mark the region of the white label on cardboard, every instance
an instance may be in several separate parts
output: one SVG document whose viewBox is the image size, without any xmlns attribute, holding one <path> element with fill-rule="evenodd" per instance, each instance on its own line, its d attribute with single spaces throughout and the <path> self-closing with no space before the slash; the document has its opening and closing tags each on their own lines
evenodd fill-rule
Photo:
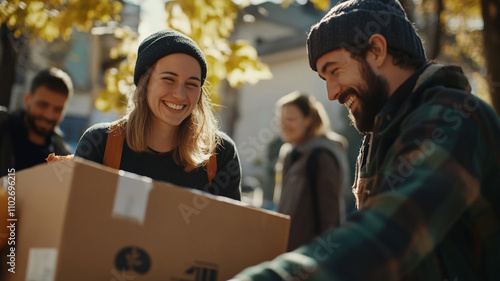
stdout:
<svg viewBox="0 0 500 281">
<path fill-rule="evenodd" d="M 113 209 L 113 216 L 129 219 L 136 221 L 143 225 L 150 191 L 152 187 L 152 179 L 147 177 L 141 176 L 120 170 L 118 184 L 115 197 Z"/>
<path fill-rule="evenodd" d="M 56 248 L 30 248 L 29 252 L 27 270 L 26 281 L 53 281 L 55 276 L 56 265 L 58 253 Z"/>
</svg>

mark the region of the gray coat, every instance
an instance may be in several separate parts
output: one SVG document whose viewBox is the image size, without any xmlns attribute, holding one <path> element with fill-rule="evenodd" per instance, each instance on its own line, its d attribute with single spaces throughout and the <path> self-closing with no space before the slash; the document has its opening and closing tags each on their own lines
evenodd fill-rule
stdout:
<svg viewBox="0 0 500 281">
<path fill-rule="evenodd" d="M 319 137 L 312 139 L 305 143 L 294 148 L 289 144 L 284 144 L 280 150 L 280 155 L 276 167 L 277 176 L 275 192 L 275 198 L 278 204 L 278 212 L 291 216 L 291 224 L 288 251 L 293 250 L 300 246 L 308 243 L 321 233 L 333 227 L 338 226 L 344 215 L 344 205 L 342 191 L 345 187 L 348 170 L 347 157 L 345 148 L 346 140 L 342 136 L 334 134 L 335 138 Z M 318 164 L 316 174 L 316 195 L 315 197 L 307 173 L 307 165 L 310 155 L 317 148 L 323 149 L 317 158 Z M 315 207 L 320 217 L 315 219 Z M 318 228 L 320 233 L 316 233 Z"/>
</svg>

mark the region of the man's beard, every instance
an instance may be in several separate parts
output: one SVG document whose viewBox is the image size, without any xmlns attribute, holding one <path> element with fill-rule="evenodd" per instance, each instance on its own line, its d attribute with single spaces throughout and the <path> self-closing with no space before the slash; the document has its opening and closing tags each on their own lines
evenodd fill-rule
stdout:
<svg viewBox="0 0 500 281">
<path fill-rule="evenodd" d="M 360 87 L 360 93 L 351 88 L 348 91 L 356 95 L 356 100 L 360 105 L 361 110 L 355 112 L 349 111 L 349 117 L 357 130 L 361 133 L 371 132 L 373 129 L 375 118 L 389 99 L 389 86 L 387 81 L 384 77 L 376 75 L 367 62 L 363 58 L 360 61 L 360 70 L 361 76 L 364 81 L 364 87 Z"/>
<path fill-rule="evenodd" d="M 42 117 L 38 117 L 31 115 L 28 108 L 26 111 L 25 116 L 28 128 L 32 130 L 35 134 L 40 136 L 45 137 L 52 133 L 54 129 L 57 124 L 57 122 L 46 119 Z M 53 126 L 49 129 L 41 128 L 36 125 L 36 121 L 44 121 L 52 124 Z"/>
</svg>

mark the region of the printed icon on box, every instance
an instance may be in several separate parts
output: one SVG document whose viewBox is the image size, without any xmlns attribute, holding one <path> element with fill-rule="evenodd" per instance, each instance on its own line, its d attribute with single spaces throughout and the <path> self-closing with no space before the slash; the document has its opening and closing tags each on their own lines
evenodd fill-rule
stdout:
<svg viewBox="0 0 500 281">
<path fill-rule="evenodd" d="M 148 272 L 151 266 L 151 260 L 149 256 L 145 251 L 138 247 L 133 246 L 129 246 L 124 248 L 117 253 L 115 260 L 115 265 L 119 271 L 132 271 L 136 272 L 140 274 L 144 274 Z"/>
<path fill-rule="evenodd" d="M 216 265 L 205 263 L 200 262 L 196 262 L 196 265 L 188 269 L 185 273 L 194 277 L 193 281 L 217 281 L 217 276 L 218 270 Z"/>
</svg>

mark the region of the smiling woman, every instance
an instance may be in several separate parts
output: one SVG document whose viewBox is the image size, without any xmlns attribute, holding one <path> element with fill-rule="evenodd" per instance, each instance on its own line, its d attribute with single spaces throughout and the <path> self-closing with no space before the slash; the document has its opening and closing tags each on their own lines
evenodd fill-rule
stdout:
<svg viewBox="0 0 500 281">
<path fill-rule="evenodd" d="M 217 122 L 211 110 L 208 94 L 203 86 L 207 75 L 207 66 L 204 54 L 192 39 L 179 32 L 170 29 L 152 34 L 140 44 L 134 74 L 134 81 L 137 87 L 129 103 L 128 113 L 122 118 L 112 123 L 102 123 L 93 126 L 86 131 L 80 140 L 76 149 L 75 155 L 116 168 L 186 187 L 193 188 L 239 200 L 241 171 L 239 158 L 234 142 L 225 134 L 217 130 Z M 215 171 L 215 182 L 211 182 L 213 175 L 206 170 Z M 225 177 L 229 176 L 229 180 L 217 180 L 219 175 Z"/>
</svg>

